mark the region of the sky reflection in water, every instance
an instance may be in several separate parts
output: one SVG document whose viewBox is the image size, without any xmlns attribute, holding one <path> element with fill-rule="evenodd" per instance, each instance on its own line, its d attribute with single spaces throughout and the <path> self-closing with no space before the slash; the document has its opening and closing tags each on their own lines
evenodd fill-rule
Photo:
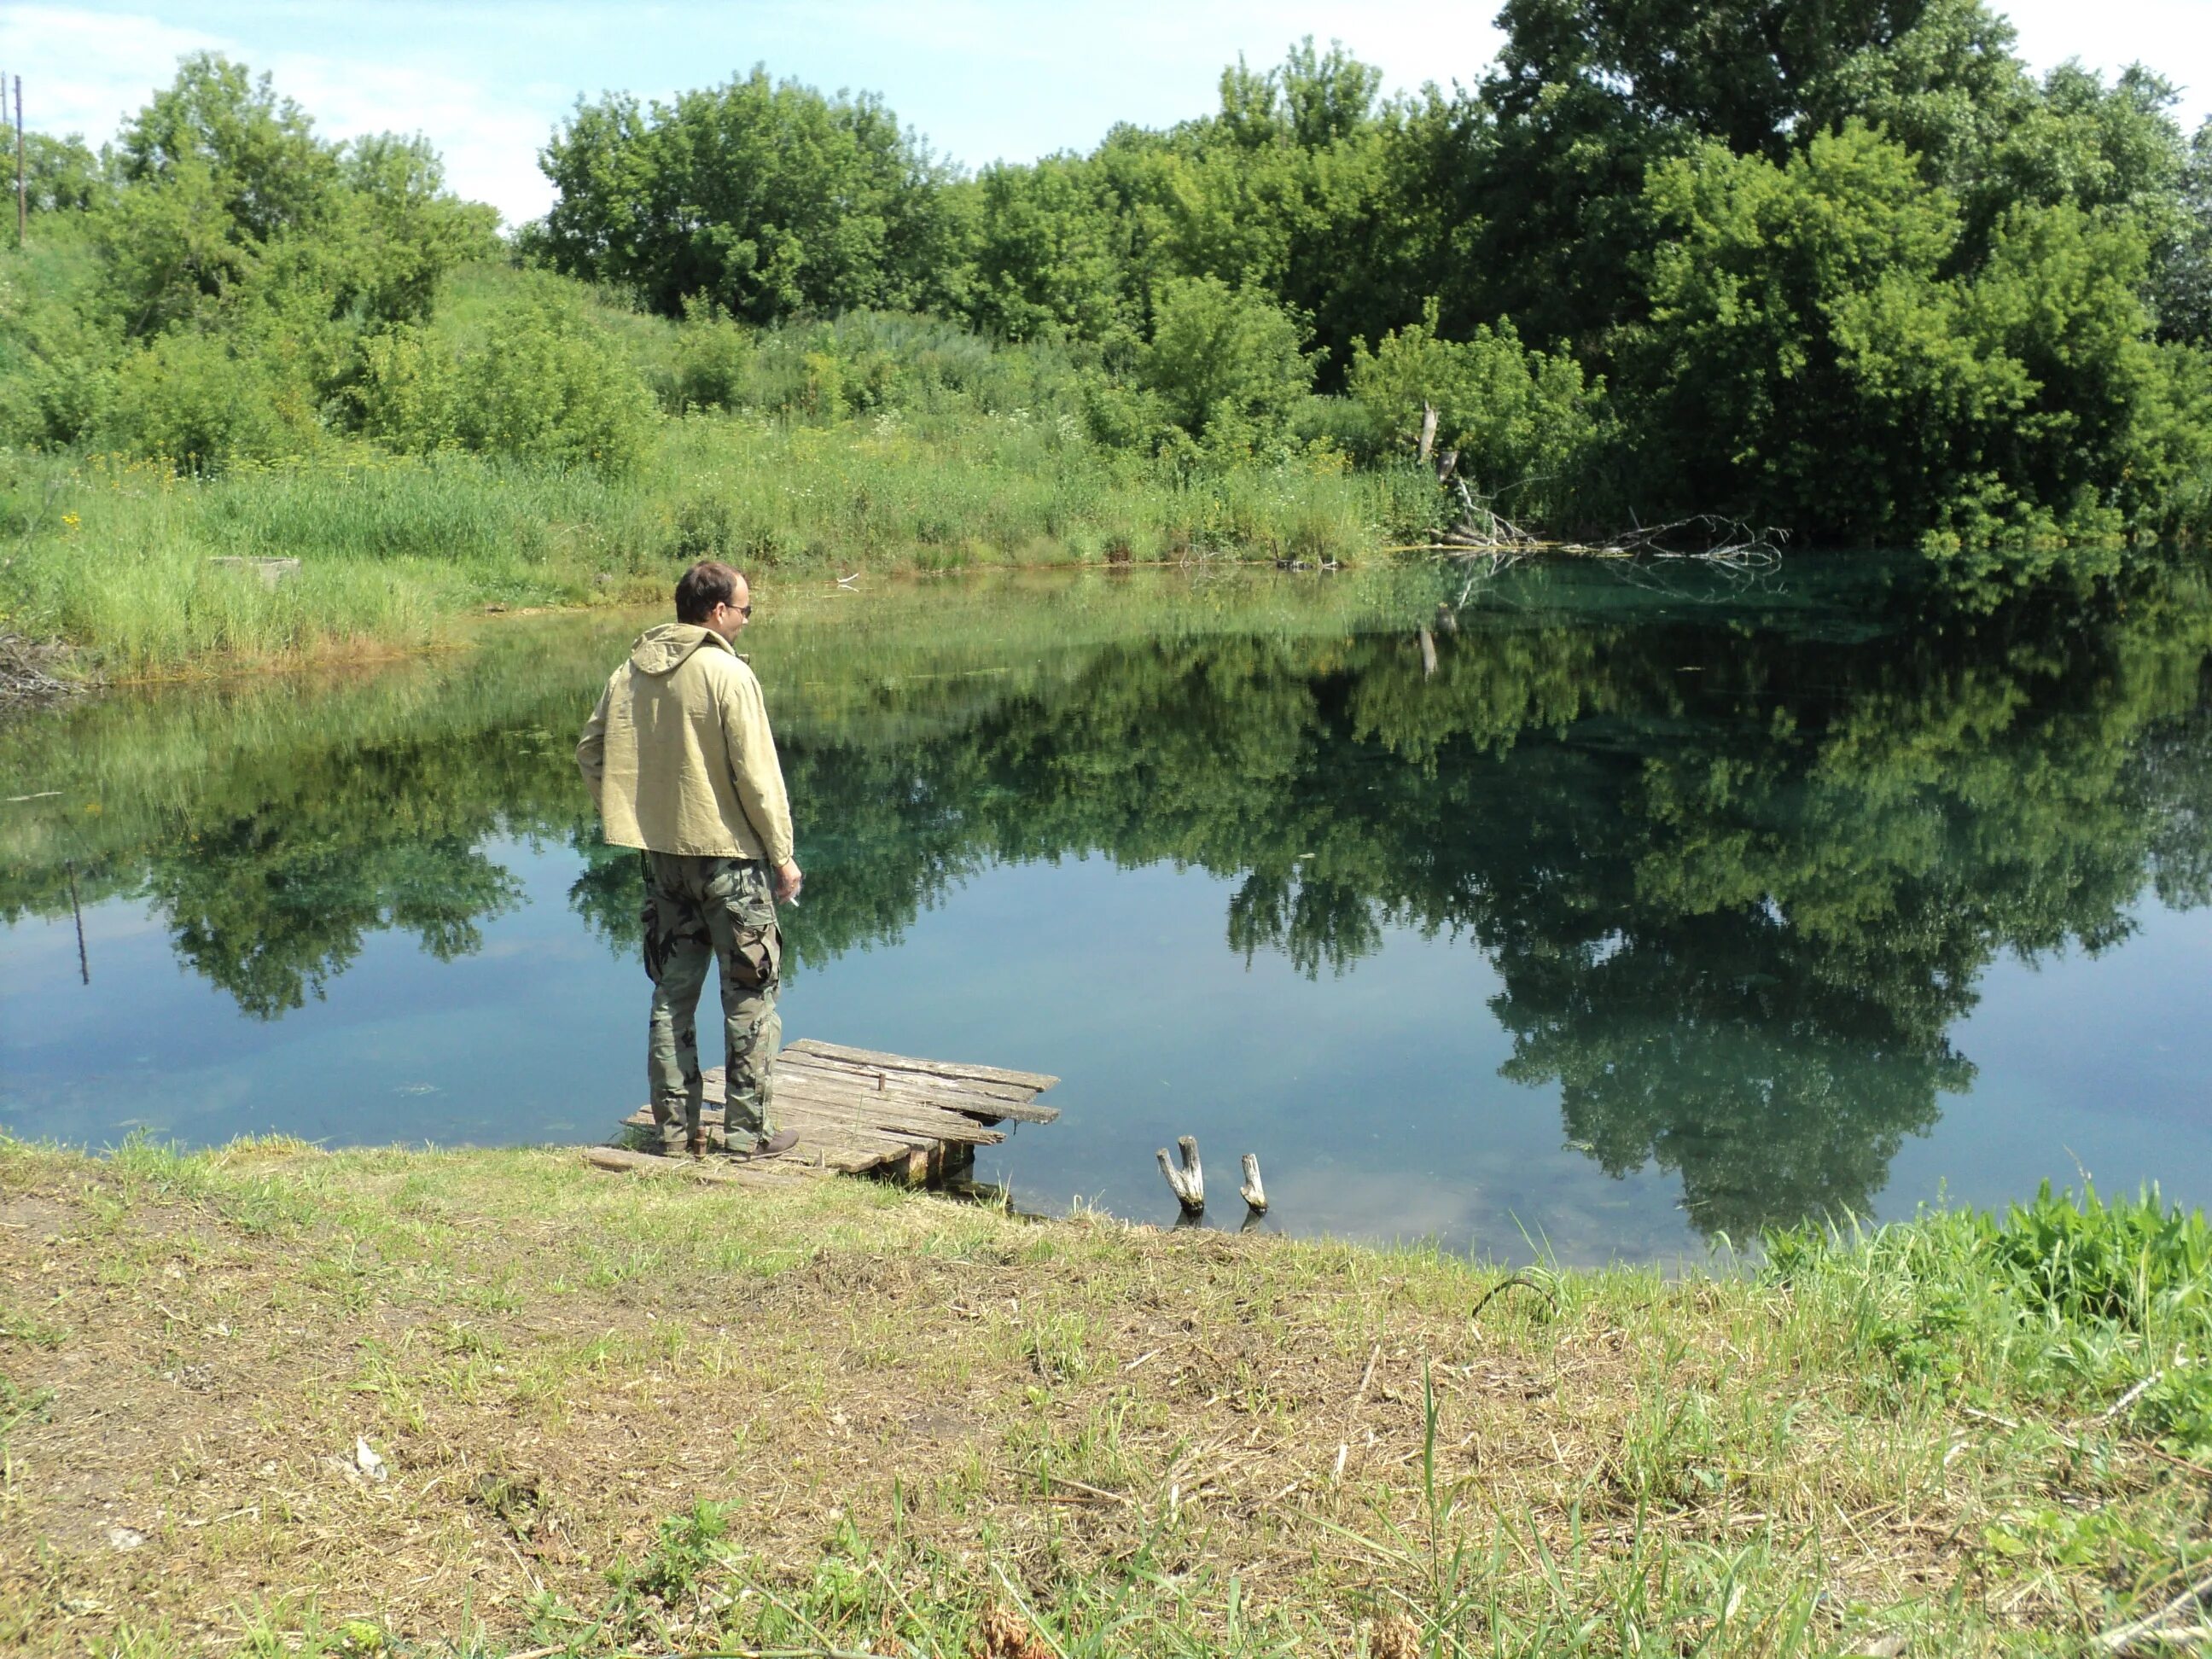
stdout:
<svg viewBox="0 0 2212 1659">
<path fill-rule="evenodd" d="M 1255 1150 L 1285 1230 L 1438 1238 L 1501 1255 L 1670 1257 L 1714 1236 L 1849 1208 L 1894 1216 L 1940 1193 L 1991 1203 L 2090 1169 L 2108 1189 L 2154 1177 L 2189 1202 L 2212 1196 L 2212 912 L 2203 908 L 2212 866 L 2212 607 L 2197 569 L 2129 579 L 2106 598 L 2045 593 L 1976 606 L 1905 581 L 1900 563 L 1803 559 L 1774 579 L 1553 568 L 1476 585 L 1425 568 L 1330 583 L 1269 576 L 948 584 L 848 603 L 792 597 L 748 635 L 786 748 L 810 882 L 791 930 L 788 1034 L 1058 1072 L 1063 1120 L 983 1154 L 980 1170 L 1043 1208 L 1080 1196 L 1148 1219 L 1172 1213 L 1151 1151 L 1195 1132 L 1221 1183 Z M 100 1145 L 140 1127 L 197 1145 L 268 1128 L 337 1142 L 595 1140 L 642 1092 L 634 860 L 597 847 L 568 748 L 629 619 L 493 629 L 475 651 L 362 678 L 115 699 L 0 728 L 0 795 L 62 786 L 62 797 L 0 810 L 0 1127 Z M 70 872 L 83 905 L 92 986 L 79 984 Z"/>
</svg>

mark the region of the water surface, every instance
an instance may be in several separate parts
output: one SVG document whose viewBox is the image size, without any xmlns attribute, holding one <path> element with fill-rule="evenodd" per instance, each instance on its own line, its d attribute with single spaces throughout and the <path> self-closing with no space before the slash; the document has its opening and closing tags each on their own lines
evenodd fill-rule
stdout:
<svg viewBox="0 0 2212 1659">
<path fill-rule="evenodd" d="M 1057 1072 L 1063 1119 L 984 1153 L 979 1172 L 1047 1210 L 1079 1200 L 1150 1219 L 1173 1214 L 1152 1149 L 1198 1133 L 1220 1188 L 1255 1150 L 1285 1230 L 1437 1239 L 1499 1255 L 1667 1258 L 1770 1224 L 1847 1211 L 1893 1217 L 1936 1196 L 2000 1203 L 2049 1178 L 2212 1199 L 2212 601 L 2196 567 L 2145 571 L 2105 588 L 1965 601 L 1919 578 L 1917 561 L 1805 558 L 1766 576 L 1608 565 L 1342 576 L 1150 573 L 812 594 L 765 584 L 750 648 L 782 742 L 810 878 L 789 930 L 788 1035 Z M 271 1129 L 334 1143 L 589 1141 L 643 1094 L 635 857 L 601 848 L 570 757 L 574 732 L 638 618 L 507 620 L 465 652 L 356 674 L 114 696 L 0 727 L 0 1127 L 95 1146 L 141 1129 L 194 1146 Z"/>
</svg>

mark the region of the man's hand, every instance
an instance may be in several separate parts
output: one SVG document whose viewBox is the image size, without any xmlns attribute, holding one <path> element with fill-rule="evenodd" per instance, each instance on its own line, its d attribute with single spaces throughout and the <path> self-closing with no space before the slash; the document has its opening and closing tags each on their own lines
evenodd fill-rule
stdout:
<svg viewBox="0 0 2212 1659">
<path fill-rule="evenodd" d="M 774 871 L 774 894 L 776 903 L 793 902 L 799 896 L 803 881 L 803 872 L 794 860 L 787 860 Z"/>
</svg>

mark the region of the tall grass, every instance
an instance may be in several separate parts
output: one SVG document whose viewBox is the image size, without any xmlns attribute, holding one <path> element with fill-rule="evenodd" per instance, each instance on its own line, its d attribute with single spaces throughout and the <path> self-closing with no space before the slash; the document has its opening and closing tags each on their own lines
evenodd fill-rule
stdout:
<svg viewBox="0 0 2212 1659">
<path fill-rule="evenodd" d="M 290 465 L 193 478 L 161 464 L 115 457 L 0 455 L 0 630 L 82 646 L 94 670 L 117 678 L 172 674 L 198 664 L 306 657 L 369 641 L 408 648 L 436 641 L 452 618 L 474 609 L 659 599 L 685 562 L 717 556 L 757 571 L 956 570 L 976 566 L 1144 562 L 1224 556 L 1351 562 L 1425 524 L 1435 492 L 1413 471 L 1351 472 L 1316 462 L 1194 472 L 1102 447 L 1060 424 L 1018 413 L 908 421 L 895 414 L 817 427 L 749 415 L 693 414 L 665 422 L 644 468 L 618 478 L 455 453 L 406 458 L 349 443 Z M 299 558 L 300 570 L 274 585 L 217 559 Z"/>
</svg>

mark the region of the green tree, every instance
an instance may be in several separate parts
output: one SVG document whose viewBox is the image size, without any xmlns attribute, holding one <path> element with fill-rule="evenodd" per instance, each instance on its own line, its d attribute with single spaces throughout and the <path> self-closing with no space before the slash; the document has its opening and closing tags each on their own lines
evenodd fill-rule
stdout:
<svg viewBox="0 0 2212 1659">
<path fill-rule="evenodd" d="M 943 168 L 877 97 L 830 98 L 793 82 L 775 82 L 758 67 L 749 76 L 645 108 L 627 94 L 581 103 L 540 156 L 559 197 L 547 217 L 543 248 L 557 269 L 592 279 L 634 285 L 654 311 L 678 316 L 687 296 L 700 295 L 757 325 L 796 311 L 836 312 L 864 305 L 914 308 L 945 301 L 955 262 Z"/>
<path fill-rule="evenodd" d="M 2014 208 L 1994 228 L 1983 268 L 1971 278 L 1953 276 L 1967 222 L 1957 198 L 1926 185 L 1911 154 L 1854 121 L 1780 163 L 1710 145 L 1653 170 L 1646 203 L 1663 240 L 1649 263 L 1650 320 L 1620 337 L 1622 377 L 1638 462 L 1632 499 L 1650 513 L 1717 510 L 1805 529 L 1832 540 L 1937 538 L 1946 543 L 2117 535 L 2154 521 L 2161 490 L 2206 454 L 2179 412 L 2191 399 L 2186 365 L 2155 349 L 2140 291 L 2148 258 L 2142 230 L 2129 217 L 2094 216 L 2072 205 Z"/>
<path fill-rule="evenodd" d="M 1153 336 L 1142 362 L 1145 381 L 1161 397 L 1170 418 L 1194 436 L 1224 422 L 1278 430 L 1310 386 L 1315 365 L 1301 350 L 1301 329 L 1296 320 L 1257 290 L 1232 289 L 1217 277 L 1204 276 L 1171 281 L 1158 300 Z"/>
<path fill-rule="evenodd" d="M 192 313 L 203 302 L 234 290 L 250 277 L 267 245 L 283 236 L 312 236 L 331 227 L 339 212 L 340 170 L 336 149 L 314 136 L 312 121 L 295 102 L 276 94 L 270 79 L 216 54 L 202 52 L 185 58 L 175 80 L 125 125 L 117 145 L 118 168 L 124 185 L 105 230 L 114 293 L 131 334 L 150 335 Z"/>
<path fill-rule="evenodd" d="M 2208 118 L 2192 137 L 2179 180 L 2180 214 L 2169 241 L 2160 249 L 2153 295 L 2163 340 L 2212 348 L 2212 118 Z"/>
<path fill-rule="evenodd" d="M 31 214 L 87 214 L 106 204 L 112 193 L 112 182 L 102 158 L 94 155 L 78 134 L 58 138 L 43 133 L 26 132 L 24 164 L 27 206 Z"/>
<path fill-rule="evenodd" d="M 1390 447 L 1401 453 L 1414 449 L 1428 411 L 1435 410 L 1437 448 L 1457 453 L 1457 473 L 1485 494 L 1500 496 L 1500 511 L 1554 524 L 1575 518 L 1571 493 L 1593 465 L 1603 385 L 1587 386 L 1581 366 L 1570 355 L 1528 351 L 1509 321 L 1494 329 L 1479 325 L 1467 341 L 1447 341 L 1437 334 L 1437 307 L 1432 300 L 1422 321 L 1387 335 L 1371 353 L 1358 341 L 1350 372 L 1350 392 Z"/>
<path fill-rule="evenodd" d="M 1131 228 L 1103 170 L 1081 158 L 1057 155 L 1028 166 L 998 164 L 985 169 L 973 185 L 973 273 L 968 283 L 968 311 L 979 325 L 1013 340 L 1065 336 L 1120 347 L 1134 340 L 1144 317 L 1131 270 Z"/>
</svg>

